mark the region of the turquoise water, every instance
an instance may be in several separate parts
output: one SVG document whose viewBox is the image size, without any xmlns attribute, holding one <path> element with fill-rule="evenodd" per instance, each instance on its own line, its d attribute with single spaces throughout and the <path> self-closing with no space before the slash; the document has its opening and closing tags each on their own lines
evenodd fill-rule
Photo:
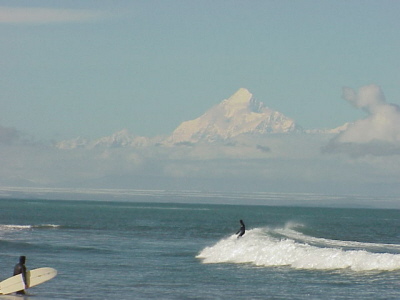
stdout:
<svg viewBox="0 0 400 300">
<path fill-rule="evenodd" d="M 2 199 L 0 203 L 0 280 L 10 277 L 20 255 L 27 255 L 27 267 L 31 269 L 46 266 L 56 268 L 59 273 L 53 280 L 28 290 L 29 295 L 24 299 L 400 299 L 400 210 L 286 207 L 118 202 L 27 200 L 12 200 Z M 234 234 L 239 228 L 239 218 L 246 222 L 246 234 L 238 240 Z"/>
</svg>

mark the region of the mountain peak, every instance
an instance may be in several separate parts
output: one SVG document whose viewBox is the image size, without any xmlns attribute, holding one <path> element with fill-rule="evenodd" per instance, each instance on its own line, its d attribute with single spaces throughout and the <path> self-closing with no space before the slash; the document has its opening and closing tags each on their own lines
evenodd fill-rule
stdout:
<svg viewBox="0 0 400 300">
<path fill-rule="evenodd" d="M 256 100 L 250 92 L 246 88 L 241 88 L 227 99 L 212 108 L 196 119 L 184 122 L 175 129 L 170 139 L 171 143 L 207 141 L 210 142 L 222 139 L 225 140 L 243 134 L 285 133 L 298 130 L 298 128 L 294 121 L 281 113 L 268 108 L 261 102 Z"/>
<path fill-rule="evenodd" d="M 237 91 L 225 101 L 230 104 L 247 104 L 252 100 L 253 96 L 248 90 L 244 88 L 241 88 Z"/>
</svg>

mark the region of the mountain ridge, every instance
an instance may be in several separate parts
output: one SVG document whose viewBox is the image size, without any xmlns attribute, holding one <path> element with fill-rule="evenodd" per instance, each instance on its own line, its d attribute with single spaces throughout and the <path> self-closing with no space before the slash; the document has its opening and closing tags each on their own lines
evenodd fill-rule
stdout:
<svg viewBox="0 0 400 300">
<path fill-rule="evenodd" d="M 152 138 L 132 135 L 127 129 L 123 129 L 111 135 L 94 140 L 79 137 L 74 139 L 62 141 L 55 144 L 55 147 L 61 149 L 93 148 L 104 147 L 114 148 L 123 147 L 144 147 L 157 144 L 167 146 L 184 144 L 209 143 L 220 141 L 227 141 L 243 135 L 266 136 L 273 134 L 287 134 L 294 133 L 319 134 L 330 134 L 337 133 L 346 129 L 349 125 L 348 123 L 333 129 L 325 129 L 305 130 L 292 119 L 277 111 L 271 109 L 264 105 L 264 103 L 258 100 L 245 88 L 240 88 L 233 95 L 217 104 L 195 119 L 182 122 L 170 135 L 164 138 L 160 137 Z"/>
</svg>

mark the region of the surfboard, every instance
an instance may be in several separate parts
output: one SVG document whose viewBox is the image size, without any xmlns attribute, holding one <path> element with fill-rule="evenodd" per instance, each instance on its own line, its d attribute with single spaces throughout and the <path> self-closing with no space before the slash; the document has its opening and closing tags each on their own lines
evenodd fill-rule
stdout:
<svg viewBox="0 0 400 300">
<path fill-rule="evenodd" d="M 57 270 L 47 267 L 39 268 L 33 270 L 27 271 L 27 280 L 29 288 L 38 285 L 47 281 L 53 278 L 57 275 Z M 25 289 L 25 283 L 24 285 L 22 274 L 19 274 L 4 280 L 0 282 L 0 294 L 8 294 L 19 291 Z"/>
</svg>

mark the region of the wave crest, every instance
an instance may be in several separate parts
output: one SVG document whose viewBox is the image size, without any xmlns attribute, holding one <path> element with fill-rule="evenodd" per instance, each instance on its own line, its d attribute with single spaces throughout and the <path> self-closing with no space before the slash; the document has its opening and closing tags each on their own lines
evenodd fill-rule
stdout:
<svg viewBox="0 0 400 300">
<path fill-rule="evenodd" d="M 213 246 L 204 248 L 196 257 L 202 259 L 203 263 L 246 263 L 258 266 L 270 267 L 283 266 L 288 266 L 297 269 L 324 270 L 345 269 L 350 269 L 356 271 L 370 271 L 374 270 L 385 271 L 400 270 L 400 254 L 386 253 L 374 253 L 360 247 L 368 248 L 367 246 L 384 248 L 389 246 L 400 249 L 400 245 L 375 244 L 341 241 L 337 241 L 326 239 L 321 239 L 304 235 L 287 227 L 282 229 L 277 229 L 259 228 L 248 230 L 242 238 L 237 239 L 235 235 L 222 239 Z M 357 245 L 360 249 L 345 250 L 337 246 L 342 246 L 346 245 L 351 246 Z M 313 245 L 308 242 L 315 241 L 317 239 L 318 245 Z"/>
<path fill-rule="evenodd" d="M 38 225 L 0 225 L 0 231 L 12 231 L 17 230 L 36 229 L 46 229 L 51 228 L 49 229 L 55 228 L 59 228 L 60 226 L 61 225 L 51 224 L 42 224 Z"/>
</svg>

